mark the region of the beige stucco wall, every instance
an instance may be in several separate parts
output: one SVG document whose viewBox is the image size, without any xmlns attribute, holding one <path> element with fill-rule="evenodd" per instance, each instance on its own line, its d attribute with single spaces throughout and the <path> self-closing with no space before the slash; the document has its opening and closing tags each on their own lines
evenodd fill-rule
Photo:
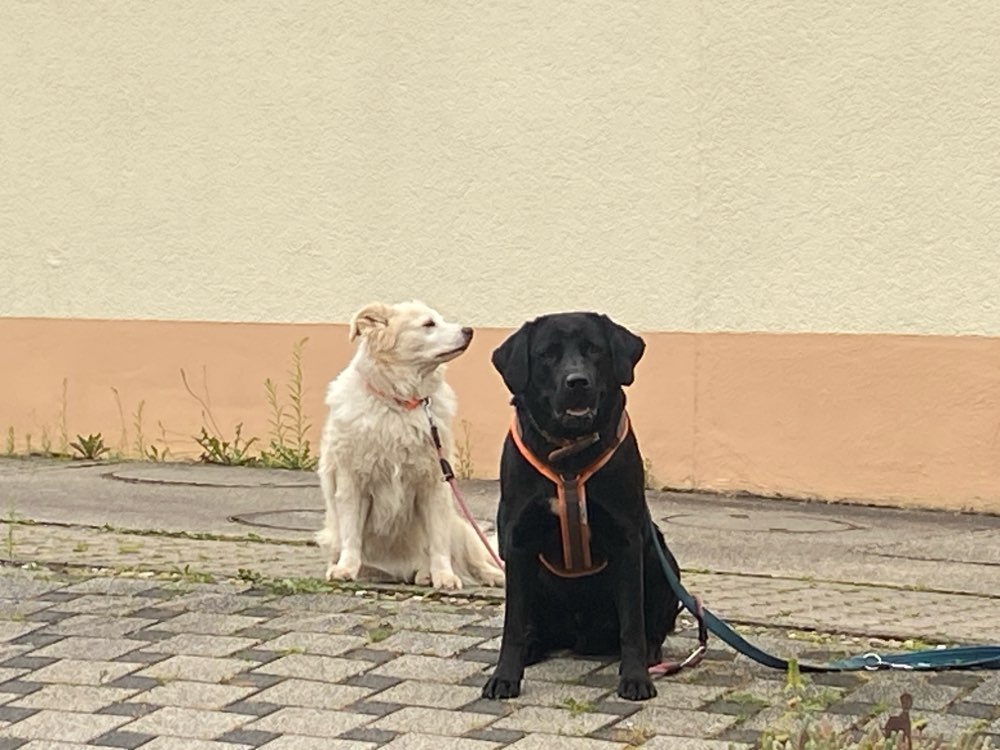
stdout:
<svg viewBox="0 0 1000 750">
<path fill-rule="evenodd" d="M 79 3 L 9 0 L 0 5 L 0 315 L 15 316 L 341 322 L 370 298 L 420 297 L 474 325 L 510 326 L 539 311 L 599 307 L 641 330 L 894 332 L 1000 334 L 1000 220 L 1000 2 L 915 3 L 910 0 L 755 2 L 624 0 L 617 2 L 388 2 L 165 0 L 152 3 Z"/>
</svg>

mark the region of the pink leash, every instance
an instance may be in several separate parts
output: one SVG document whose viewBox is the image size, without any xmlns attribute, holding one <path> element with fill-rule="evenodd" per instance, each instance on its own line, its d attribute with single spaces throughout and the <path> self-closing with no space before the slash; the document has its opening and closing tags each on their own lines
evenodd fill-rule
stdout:
<svg viewBox="0 0 1000 750">
<path fill-rule="evenodd" d="M 430 410 L 429 399 L 423 399 L 423 405 L 430 427 L 430 434 L 437 453 L 444 480 L 449 484 L 456 502 L 463 515 L 472 527 L 496 564 L 502 571 L 505 567 L 503 562 L 474 518 L 468 505 L 458 487 L 455 475 L 451 465 L 443 453 L 443 448 L 438 430 Z"/>
</svg>

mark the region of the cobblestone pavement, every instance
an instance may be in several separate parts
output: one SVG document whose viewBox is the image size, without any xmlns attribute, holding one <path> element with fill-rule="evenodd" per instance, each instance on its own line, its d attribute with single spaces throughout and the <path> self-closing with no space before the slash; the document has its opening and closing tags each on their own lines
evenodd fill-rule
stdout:
<svg viewBox="0 0 1000 750">
<path fill-rule="evenodd" d="M 481 701 L 479 690 L 496 657 L 501 624 L 501 604 L 476 598 L 416 596 L 404 591 L 318 591 L 318 584 L 239 581 L 200 583 L 197 574 L 167 576 L 150 573 L 110 576 L 6 566 L 0 569 L 0 750 L 72 750 L 89 747 L 195 750 L 313 750 L 493 748 L 597 750 L 634 747 L 690 750 L 750 746 L 764 728 L 779 729 L 809 713 L 827 716 L 838 728 L 881 726 L 906 690 L 914 696 L 913 719 L 927 723 L 927 732 L 948 736 L 971 732 L 1000 737 L 1000 675 L 993 673 L 944 673 L 930 676 L 895 673 L 818 676 L 791 692 L 785 675 L 759 667 L 725 650 L 713 650 L 700 667 L 658 682 L 659 696 L 644 704 L 627 703 L 615 697 L 616 663 L 559 657 L 528 669 L 522 698 L 507 703 Z M 839 637 L 790 638 L 785 630 L 753 629 L 751 635 L 759 644 L 786 654 L 822 658 L 889 644 Z M 679 655 L 693 645 L 692 623 L 684 618 L 680 632 L 668 639 L 668 649 Z"/>
<path fill-rule="evenodd" d="M 1000 597 L 918 590 L 866 584 L 847 584 L 795 578 L 685 571 L 685 585 L 702 595 L 708 606 L 718 614 L 738 622 L 806 629 L 835 630 L 842 633 L 944 642 L 997 640 L 1000 620 Z M 17 524 L 8 535 L 12 548 L 7 557 L 19 562 L 107 568 L 111 570 L 156 570 L 194 577 L 236 577 L 241 569 L 270 578 L 310 578 L 323 570 L 317 548 L 291 540 L 263 540 L 259 537 L 206 538 L 47 524 Z M 501 595 L 496 589 L 486 595 Z"/>
<path fill-rule="evenodd" d="M 521 699 L 500 703 L 480 701 L 479 691 L 497 657 L 503 600 L 499 589 L 468 591 L 445 597 L 425 589 L 374 584 L 334 588 L 315 578 L 325 567 L 308 539 L 319 518 L 317 491 L 309 474 L 154 464 L 99 465 L 0 460 L 0 735 L 0 750 L 72 750 L 85 747 L 144 748 L 148 750 L 448 748 L 666 748 L 688 750 L 752 747 L 763 731 L 782 732 L 807 717 L 825 716 L 839 730 L 876 728 L 899 709 L 901 692 L 914 696 L 913 720 L 926 722 L 927 733 L 952 737 L 973 731 L 1000 744 L 1000 674 L 984 672 L 926 674 L 870 673 L 813 677 L 800 688 L 717 643 L 700 667 L 659 681 L 656 700 L 632 705 L 615 697 L 616 663 L 563 657 L 529 668 Z M 781 655 L 823 660 L 844 655 L 922 647 L 927 643 L 986 643 L 1000 641 L 1000 594 L 995 587 L 1000 523 L 996 518 L 651 493 L 653 515 L 666 523 L 688 586 L 759 645 Z M 467 484 L 476 516 L 483 521 L 495 513 L 495 484 Z M 693 623 L 682 617 L 680 632 L 667 640 L 667 650 L 677 658 L 693 648 Z"/>
</svg>

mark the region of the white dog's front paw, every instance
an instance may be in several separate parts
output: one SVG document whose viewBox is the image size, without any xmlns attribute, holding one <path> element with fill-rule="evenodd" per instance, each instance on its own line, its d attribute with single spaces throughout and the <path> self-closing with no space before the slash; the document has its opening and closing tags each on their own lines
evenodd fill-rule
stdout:
<svg viewBox="0 0 1000 750">
<path fill-rule="evenodd" d="M 462 582 L 460 578 L 451 571 L 431 572 L 432 581 L 434 588 L 449 590 L 460 590 L 462 587 Z"/>
<path fill-rule="evenodd" d="M 484 571 L 481 575 L 481 580 L 484 586 L 493 587 L 504 587 L 505 583 L 505 575 L 502 571 L 493 569 L 492 568 Z"/>
<path fill-rule="evenodd" d="M 421 569 L 416 572 L 414 579 L 414 584 L 418 586 L 430 586 L 432 583 L 432 578 L 430 572 L 426 569 Z"/>
<path fill-rule="evenodd" d="M 356 580 L 360 572 L 360 564 L 354 565 L 344 565 L 331 563 L 328 567 L 326 573 L 326 579 L 329 581 L 339 580 L 344 581 Z"/>
</svg>

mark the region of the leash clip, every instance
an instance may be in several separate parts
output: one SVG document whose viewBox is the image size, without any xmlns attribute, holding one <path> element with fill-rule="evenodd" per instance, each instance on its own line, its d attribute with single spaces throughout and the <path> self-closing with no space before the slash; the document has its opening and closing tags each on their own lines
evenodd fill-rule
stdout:
<svg viewBox="0 0 1000 750">
<path fill-rule="evenodd" d="M 867 671 L 894 670 L 901 671 L 914 671 L 915 667 L 912 665 L 894 663 L 885 661 L 880 655 L 874 652 L 870 652 L 863 655 L 864 667 Z"/>
</svg>

